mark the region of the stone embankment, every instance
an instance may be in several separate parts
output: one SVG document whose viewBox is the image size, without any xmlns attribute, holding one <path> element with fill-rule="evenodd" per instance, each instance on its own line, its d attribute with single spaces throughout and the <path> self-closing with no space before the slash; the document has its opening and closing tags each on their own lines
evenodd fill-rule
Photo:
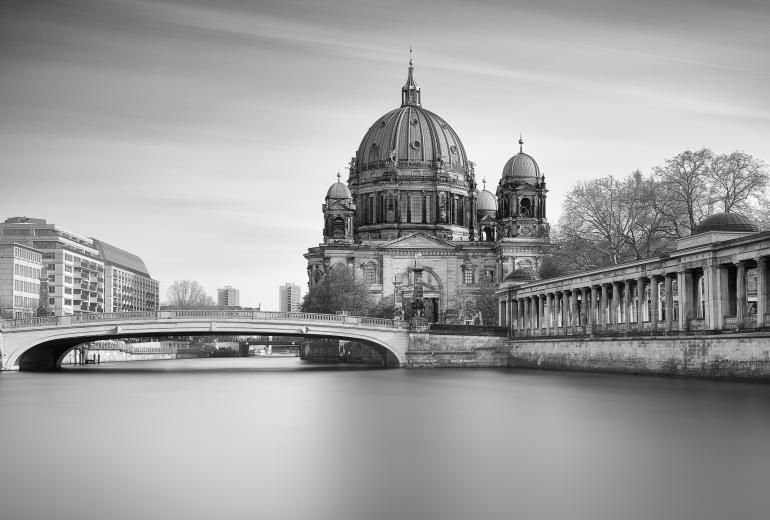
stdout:
<svg viewBox="0 0 770 520">
<path fill-rule="evenodd" d="M 727 379 L 770 380 L 770 333 L 726 333 L 710 335 L 687 336 L 683 335 L 669 336 L 614 338 L 531 338 L 510 340 L 505 343 L 509 367 L 612 372 L 639 374 L 685 376 Z"/>
</svg>

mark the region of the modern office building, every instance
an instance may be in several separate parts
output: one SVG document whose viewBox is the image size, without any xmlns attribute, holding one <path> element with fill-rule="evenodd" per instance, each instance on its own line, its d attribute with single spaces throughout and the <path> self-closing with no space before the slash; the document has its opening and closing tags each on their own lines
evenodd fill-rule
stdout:
<svg viewBox="0 0 770 520">
<path fill-rule="evenodd" d="M 137 256 L 100 240 L 94 239 L 94 243 L 99 251 L 105 266 L 105 312 L 155 311 L 159 309 L 159 285 L 157 281 L 152 279 L 142 259 Z"/>
<path fill-rule="evenodd" d="M 230 286 L 226 286 L 223 288 L 218 288 L 218 306 L 231 307 L 235 307 L 240 305 L 239 290 Z"/>
<path fill-rule="evenodd" d="M 41 251 L 43 268 L 42 275 L 47 284 L 47 301 L 42 302 L 58 315 L 104 312 L 104 264 L 91 239 L 46 222 L 46 220 L 23 217 L 13 217 L 0 224 L 0 243 L 18 243 Z"/>
<path fill-rule="evenodd" d="M 287 283 L 279 287 L 279 308 L 280 312 L 300 312 L 302 304 L 301 290 L 299 286 L 295 284 L 287 282 Z"/>
<path fill-rule="evenodd" d="M 157 282 L 151 279 L 142 261 L 136 256 L 109 245 L 64 229 L 43 219 L 13 217 L 0 224 L 0 244 L 20 244 L 41 252 L 42 269 L 39 286 L 46 288 L 41 304 L 57 315 L 109 312 L 125 310 L 145 310 L 157 308 L 158 296 Z M 109 280 L 109 306 L 107 300 L 107 266 L 110 267 Z"/>
<path fill-rule="evenodd" d="M 6 244 L 0 244 L 0 318 L 9 319 L 35 317 L 40 301 L 40 279 L 42 275 L 42 252 L 24 245 L 13 243 Z"/>
</svg>

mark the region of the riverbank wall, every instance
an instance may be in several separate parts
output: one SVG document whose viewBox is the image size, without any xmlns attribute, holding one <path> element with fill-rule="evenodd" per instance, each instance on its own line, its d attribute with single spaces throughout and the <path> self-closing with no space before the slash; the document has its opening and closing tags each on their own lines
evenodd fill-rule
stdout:
<svg viewBox="0 0 770 520">
<path fill-rule="evenodd" d="M 505 348 L 506 338 L 499 335 L 485 334 L 456 334 L 432 332 L 411 332 L 409 339 L 409 348 L 406 353 L 406 368 L 484 368 L 507 367 L 509 355 Z"/>
<path fill-rule="evenodd" d="M 770 381 L 770 332 L 730 333 L 691 336 L 685 335 L 645 337 L 604 337 L 524 338 L 505 341 L 505 350 L 508 355 L 508 366 L 518 368 L 611 372 L 639 374 Z"/>
</svg>

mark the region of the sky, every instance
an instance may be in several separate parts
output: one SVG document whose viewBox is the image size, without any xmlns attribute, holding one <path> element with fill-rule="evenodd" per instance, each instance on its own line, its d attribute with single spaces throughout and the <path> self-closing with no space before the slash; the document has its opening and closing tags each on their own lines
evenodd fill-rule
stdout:
<svg viewBox="0 0 770 520">
<path fill-rule="evenodd" d="M 422 90 L 422 105 L 445 119 L 459 135 L 480 179 L 494 192 L 506 160 L 518 151 L 519 132 L 549 183 L 548 221 L 557 223 L 564 194 L 578 181 L 609 175 L 624 176 L 639 168 L 645 173 L 681 151 L 707 146 L 719 154 L 740 149 L 770 163 L 770 3 L 765 0 L 625 0 L 451 1 L 287 0 L 273 1 L 3 0 L 0 4 L 0 219 L 16 216 L 43 218 L 73 232 L 98 238 L 141 256 L 161 287 L 161 301 L 171 280 L 196 279 L 215 297 L 217 288 L 230 284 L 240 290 L 241 305 L 278 309 L 278 285 L 292 281 L 307 290 L 305 251 L 322 240 L 322 202 L 338 171 L 343 173 L 369 126 L 400 103 L 400 88 L 406 78 L 410 46 L 414 47 L 415 77 Z"/>
</svg>

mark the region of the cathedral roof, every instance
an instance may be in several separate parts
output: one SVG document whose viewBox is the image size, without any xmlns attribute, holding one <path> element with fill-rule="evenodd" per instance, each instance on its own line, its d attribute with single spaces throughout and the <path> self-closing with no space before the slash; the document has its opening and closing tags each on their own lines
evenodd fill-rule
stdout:
<svg viewBox="0 0 770 520">
<path fill-rule="evenodd" d="M 485 189 L 480 191 L 478 196 L 477 203 L 477 211 L 497 211 L 497 200 L 494 194 L 489 191 Z"/>
<path fill-rule="evenodd" d="M 446 169 L 461 172 L 467 171 L 468 164 L 463 145 L 456 133 L 443 118 L 421 106 L 421 91 L 414 81 L 412 59 L 410 62 L 407 82 L 402 88 L 402 103 L 400 107 L 385 114 L 373 123 L 362 140 L 356 155 L 356 163 L 359 171 L 385 168 L 388 161 L 394 161 L 396 166 L 411 166 L 436 168 L 441 161 Z"/>
<path fill-rule="evenodd" d="M 746 217 L 740 214 L 734 213 L 718 213 L 707 218 L 693 230 L 692 235 L 713 231 L 751 232 L 756 232 L 760 230 Z"/>
<path fill-rule="evenodd" d="M 519 138 L 520 152 L 510 158 L 503 168 L 503 179 L 512 177 L 526 179 L 536 179 L 540 177 L 540 172 L 539 167 L 534 159 L 529 155 L 523 152 L 523 139 Z"/>
</svg>

